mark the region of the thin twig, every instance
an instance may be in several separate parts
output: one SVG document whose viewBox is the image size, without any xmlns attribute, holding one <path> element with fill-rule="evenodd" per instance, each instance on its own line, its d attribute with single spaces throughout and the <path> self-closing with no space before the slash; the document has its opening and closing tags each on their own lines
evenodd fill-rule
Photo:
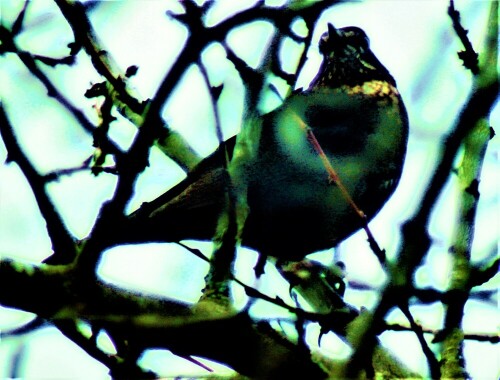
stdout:
<svg viewBox="0 0 500 380">
<path fill-rule="evenodd" d="M 5 47 L 5 51 L 15 53 L 34 77 L 40 81 L 46 89 L 49 96 L 53 98 L 67 110 L 78 122 L 83 129 L 89 133 L 93 134 L 96 128 L 80 109 L 72 104 L 54 85 L 38 66 L 34 57 L 31 53 L 19 49 L 15 43 L 13 33 L 1 25 L 0 26 L 0 39 Z M 118 158 L 121 156 L 122 152 L 117 146 L 108 139 L 103 143 L 103 147 Z"/>
<path fill-rule="evenodd" d="M 373 337 L 377 334 L 379 326 L 387 313 L 393 306 L 397 305 L 400 299 L 409 293 L 410 283 L 414 272 L 429 249 L 431 242 L 427 229 L 430 218 L 431 212 L 449 176 L 454 161 L 463 139 L 478 120 L 488 115 L 498 96 L 499 80 L 496 71 L 496 55 L 496 48 L 498 32 L 498 2 L 492 2 L 488 31 L 489 36 L 486 56 L 490 54 L 495 57 L 488 60 L 487 66 L 475 78 L 470 95 L 449 135 L 443 140 L 443 146 L 437 165 L 419 208 L 415 215 L 403 225 L 403 242 L 390 280 L 372 316 L 371 320 L 360 333 L 362 337 L 352 356 L 345 374 L 348 377 L 356 377 L 360 370 L 365 367 L 365 363 L 372 355 L 374 346 Z"/>
<path fill-rule="evenodd" d="M 380 248 L 369 228 L 366 215 L 355 203 L 340 177 L 332 165 L 329 158 L 324 152 L 312 129 L 296 114 L 294 114 L 296 120 L 299 126 L 304 130 L 307 135 L 307 138 L 320 158 L 326 171 L 327 171 L 331 183 L 335 184 L 340 191 L 344 200 L 348 203 L 352 210 L 356 213 L 360 220 L 361 224 L 367 235 L 370 246 L 381 264 L 385 265 L 385 251 Z"/>
<path fill-rule="evenodd" d="M 440 369 L 439 362 L 427 343 L 424 337 L 424 332 L 421 326 L 417 324 L 412 315 L 408 306 L 408 303 L 404 303 L 406 304 L 400 305 L 400 309 L 409 321 L 411 326 L 410 330 L 414 332 L 421 346 L 423 352 L 427 360 L 429 366 L 431 378 L 436 379 L 440 378 Z"/>
<path fill-rule="evenodd" d="M 62 218 L 52 201 L 48 195 L 45 187 L 47 183 L 44 176 L 40 175 L 22 150 L 18 142 L 4 108 L 0 103 L 0 134 L 7 150 L 7 160 L 18 164 L 29 184 L 35 197 L 39 209 L 46 223 L 47 232 L 51 240 L 52 246 L 54 253 L 48 260 L 56 260 L 58 264 L 67 264 L 72 262 L 76 255 L 76 251 L 75 240 L 66 227 Z"/>
<path fill-rule="evenodd" d="M 465 50 L 458 52 L 458 56 L 463 62 L 464 66 L 470 70 L 476 76 L 479 72 L 478 54 L 475 52 L 471 42 L 470 41 L 467 36 L 468 32 L 462 25 L 460 19 L 460 15 L 459 11 L 455 9 L 454 2 L 455 1 L 451 0 L 448 9 L 448 15 L 450 16 L 455 32 L 464 46 Z"/>
<path fill-rule="evenodd" d="M 74 2 L 67 0 L 54 0 L 70 25 L 74 35 L 76 46 L 82 46 L 90 57 L 97 72 L 106 78 L 107 83 L 111 84 L 109 94 L 117 105 L 118 110 L 139 128 L 144 122 L 144 114 L 149 109 L 148 102 L 142 102 L 136 99 L 127 88 L 124 77 L 117 68 L 111 56 L 104 51 L 86 14 L 84 6 L 78 2 Z M 162 120 L 158 109 L 154 121 L 157 125 L 153 142 L 165 153 L 186 170 L 192 169 L 199 161 L 199 157 L 179 133 L 171 130 Z"/>
<path fill-rule="evenodd" d="M 471 340 L 481 342 L 486 342 L 494 344 L 500 343 L 500 335 L 473 334 L 469 333 L 464 333 L 464 340 Z M 398 324 L 389 323 L 385 325 L 385 330 L 392 331 L 414 331 L 414 328 L 411 326 L 407 326 Z M 436 330 L 420 327 L 422 326 L 418 325 L 421 330 L 424 334 L 428 334 L 436 336 L 441 334 L 441 330 Z"/>
<path fill-rule="evenodd" d="M 224 142 L 221 122 L 220 118 L 220 114 L 218 104 L 218 100 L 221 92 L 223 88 L 223 85 L 217 87 L 213 87 L 210 82 L 209 76 L 206 67 L 201 60 L 197 63 L 205 83 L 206 88 L 208 90 L 214 116 L 215 124 L 215 129 L 217 138 L 220 146 Z"/>
<path fill-rule="evenodd" d="M 122 379 L 125 374 L 131 378 L 154 379 L 159 377 L 151 371 L 142 369 L 139 365 L 128 360 L 126 361 L 117 356 L 108 354 L 99 349 L 92 340 L 92 338 L 88 338 L 80 332 L 75 322 L 70 320 L 66 321 L 57 321 L 53 324 L 62 334 L 75 343 L 90 356 L 110 369 L 110 373 Z"/>
</svg>

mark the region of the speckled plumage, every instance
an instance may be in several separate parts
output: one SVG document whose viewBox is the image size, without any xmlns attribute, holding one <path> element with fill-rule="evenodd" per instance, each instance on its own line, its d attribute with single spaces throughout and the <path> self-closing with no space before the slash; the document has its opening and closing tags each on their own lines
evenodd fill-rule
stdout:
<svg viewBox="0 0 500 380">
<path fill-rule="evenodd" d="M 360 228 L 362 222 L 340 193 L 338 187 L 330 182 L 322 162 L 306 137 L 302 123 L 311 129 L 354 201 L 370 219 L 378 212 L 393 192 L 400 178 L 406 147 L 408 132 L 407 114 L 394 79 L 369 49 L 368 39 L 361 29 L 354 27 L 337 29 L 330 25 L 328 31 L 321 39 L 319 47 L 324 59 L 317 75 L 307 90 L 292 95 L 276 110 L 263 116 L 257 153 L 237 169 L 239 178 L 246 182 L 249 213 L 242 234 L 242 244 L 268 255 L 289 260 L 297 260 L 314 251 L 330 248 Z M 222 164 L 222 153 L 218 151 L 205 160 L 182 182 L 153 202 L 142 207 L 130 217 L 137 222 L 141 236 L 160 241 L 175 241 L 185 239 L 209 239 L 213 237 L 219 216 L 225 204 L 225 190 L 229 183 L 229 177 Z"/>
</svg>

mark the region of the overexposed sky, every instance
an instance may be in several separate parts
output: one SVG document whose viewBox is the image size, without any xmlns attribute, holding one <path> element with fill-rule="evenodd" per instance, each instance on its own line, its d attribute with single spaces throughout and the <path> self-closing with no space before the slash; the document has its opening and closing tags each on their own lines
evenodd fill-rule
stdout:
<svg viewBox="0 0 500 380">
<path fill-rule="evenodd" d="M 451 30 L 446 0 L 368 0 L 339 5 L 324 13 L 317 25 L 313 41 L 317 41 L 329 21 L 338 27 L 359 26 L 368 33 L 373 51 L 395 77 L 408 109 L 411 129 L 408 154 L 402 180 L 397 192 L 370 226 L 380 244 L 387 249 L 389 258 L 395 255 L 399 241 L 399 226 L 418 206 L 438 153 L 442 136 L 448 131 L 467 95 L 472 78 L 455 56 L 461 46 Z M 139 65 L 139 71 L 129 82 L 140 99 L 153 98 L 159 84 L 174 62 L 187 37 L 187 29 L 165 16 L 165 10 L 180 11 L 179 5 L 173 0 L 129 0 L 104 2 L 91 15 L 91 21 L 104 47 L 123 71 L 130 65 Z M 11 54 L 1 57 L 0 94 L 23 147 L 41 172 L 78 166 L 92 153 L 92 140 L 55 101 L 47 99 L 45 90 Z M 207 266 L 175 245 L 152 244 L 114 248 L 106 253 L 98 274 L 106 280 L 125 287 L 196 302 Z M 16 165 L 1 165 L 0 170 L 0 255 L 37 263 L 50 254 L 50 245 L 30 189 Z M 86 379 L 108 379 L 106 369 L 53 329 L 47 327 L 26 340 L 10 339 L 0 342 L 0 377 L 7 376 L 12 355 L 18 350 L 24 349 L 22 368 L 24 377 Z M 198 68 L 191 67 L 162 111 L 172 128 L 183 134 L 200 154 L 208 155 L 217 145 L 212 112 Z M 115 178 L 104 175 L 95 178 L 88 173 L 77 173 L 50 185 L 49 192 L 72 233 L 79 238 L 85 238 L 93 224 L 101 203 L 112 195 Z M 417 283 L 445 289 L 449 279 L 450 262 L 447 251 L 452 239 L 457 194 L 456 183 L 450 181 L 434 214 L 430 229 L 434 244 L 423 266 L 417 272 Z M 72 39 L 71 31 L 51 0 L 34 0 L 29 8 L 23 33 L 16 41 L 21 47 L 45 55 L 62 56 L 68 53 L 66 46 Z M 498 138 L 491 141 L 486 155 L 480 188 L 481 194 L 473 257 L 480 260 L 494 247 L 499 235 L 498 172 L 498 142 Z M 239 131 L 243 107 L 241 95 L 243 88 L 220 46 L 213 44 L 203 53 L 213 85 L 225 84 L 220 103 L 222 125 L 226 138 Z M 93 121 L 97 122 L 94 99 L 86 99 L 83 95 L 90 85 L 102 80 L 81 52 L 75 67 L 43 68 L 59 89 Z M 347 264 L 349 279 L 382 286 L 386 278 L 366 245 L 364 233 L 358 233 L 346 242 L 335 255 Z M 156 196 L 183 178 L 183 172 L 156 150 L 152 150 L 151 166 L 140 178 L 131 209 Z M 258 66 L 272 29 L 269 24 L 257 22 L 234 31 L 228 37 L 228 44 L 251 66 Z M 499 373 L 498 350 L 487 344 L 467 343 L 466 351 L 472 377 L 476 379 L 496 379 Z M 481 52 L 489 1 L 456 0 L 455 5 L 462 13 L 462 20 L 476 49 Z M 498 327 L 499 309 L 469 302 L 465 325 L 471 330 Z M 248 1 L 217 0 L 208 18 L 212 24 L 253 3 Z M 407 334 L 407 349 L 397 351 L 412 369 L 422 371 L 423 358 L 413 336 Z M 431 305 L 414 309 L 417 319 L 437 328 L 443 313 L 439 306 Z M 111 136 L 125 148 L 130 144 L 135 128 L 124 120 L 113 124 Z M 314 45 L 297 86 L 306 86 L 316 73 L 321 58 Z M 9 26 L 24 2 L 18 0 L 0 0 L 2 24 Z M 0 309 L 0 328 L 9 329 L 26 321 L 27 313 Z M 371 306 L 376 300 L 375 295 L 352 291 L 345 296 L 355 306 Z M 280 297 L 287 298 L 286 284 L 275 277 L 262 279 L 261 288 L 272 293 L 281 284 Z M 246 251 L 237 262 L 238 276 L 252 278 L 247 272 L 256 256 Z M 181 360 L 166 374 L 200 372 L 199 368 Z M 162 350 L 142 358 L 147 365 L 161 366 L 168 354 Z M 345 355 L 345 348 L 328 336 L 324 348 L 334 355 Z M 299 49 L 291 44 L 282 55 L 291 68 Z M 384 334 L 383 340 L 397 348 L 403 334 Z M 276 311 L 257 304 L 255 314 L 265 315 Z M 498 106 L 492 115 L 491 125 L 500 125 Z M 5 147 L 0 143 L 0 162 L 6 161 Z M 312 342 L 318 332 L 312 327 L 308 338 Z M 210 244 L 198 244 L 210 254 Z M 236 290 L 239 302 L 244 304 L 245 298 Z"/>
</svg>

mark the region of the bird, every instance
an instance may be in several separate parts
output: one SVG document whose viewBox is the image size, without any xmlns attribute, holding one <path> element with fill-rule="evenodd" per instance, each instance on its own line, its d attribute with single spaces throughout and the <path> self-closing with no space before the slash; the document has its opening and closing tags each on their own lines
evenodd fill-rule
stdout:
<svg viewBox="0 0 500 380">
<path fill-rule="evenodd" d="M 318 46 L 323 59 L 317 74 L 306 89 L 294 90 L 280 107 L 260 117 L 258 128 L 259 141 L 255 146 L 255 152 L 236 167 L 237 176 L 228 175 L 226 159 L 234 159 L 236 136 L 227 140 L 212 154 L 203 160 L 179 183 L 151 202 L 146 202 L 128 216 L 128 227 L 123 235 L 131 242 L 143 241 L 176 242 L 183 240 L 211 240 L 216 232 L 218 220 L 227 203 L 227 191 L 234 177 L 245 180 L 248 214 L 241 233 L 241 245 L 257 251 L 265 257 L 274 257 L 280 260 L 297 261 L 312 253 L 332 248 L 361 228 L 365 223 L 373 218 L 393 193 L 401 177 L 408 139 L 408 118 L 406 109 L 393 77 L 371 50 L 369 39 L 361 28 L 353 26 L 338 28 L 328 23 L 328 31 L 321 36 Z M 312 133 L 340 180 L 332 182 L 322 159 L 312 145 L 305 130 Z M 364 213 L 365 221 L 353 208 L 353 204 Z M 352 202 L 348 201 L 341 188 L 345 189 Z"/>
</svg>

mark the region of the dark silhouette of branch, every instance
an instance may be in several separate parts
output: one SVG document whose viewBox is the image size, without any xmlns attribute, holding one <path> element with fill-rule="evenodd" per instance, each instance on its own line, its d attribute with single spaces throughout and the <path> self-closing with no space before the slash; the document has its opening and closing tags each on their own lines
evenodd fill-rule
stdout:
<svg viewBox="0 0 500 380">
<path fill-rule="evenodd" d="M 51 240 L 54 254 L 51 258 L 59 263 L 67 264 L 72 262 L 76 255 L 76 251 L 75 240 L 67 229 L 61 216 L 57 211 L 52 201 L 48 195 L 45 187 L 47 183 L 44 177 L 40 174 L 36 170 L 24 153 L 18 143 L 11 125 L 3 105 L 4 104 L 0 104 L 0 134 L 7 149 L 7 162 L 14 162 L 19 166 L 29 183 L 37 202 L 40 211 L 46 222 L 47 232 Z"/>
<path fill-rule="evenodd" d="M 215 124 L 215 130 L 219 145 L 223 144 L 224 140 L 223 136 L 221 123 L 220 118 L 220 113 L 218 107 L 218 100 L 223 89 L 223 85 L 217 86 L 212 86 L 210 82 L 209 76 L 206 68 L 201 60 L 197 63 L 210 96 L 211 103 L 214 116 Z"/>
<path fill-rule="evenodd" d="M 431 304 L 437 302 L 447 305 L 453 302 L 454 297 L 456 297 L 456 292 L 452 289 L 445 291 L 440 291 L 433 288 L 428 287 L 424 288 L 416 288 L 412 290 L 412 295 L 417 298 L 419 303 L 424 304 Z M 490 291 L 486 290 L 484 291 L 474 291 L 469 294 L 469 298 L 475 299 L 474 298 L 482 300 L 487 300 L 491 298 L 495 293 L 495 291 Z M 471 277 L 471 281 L 474 279 Z"/>
<path fill-rule="evenodd" d="M 149 102 L 141 102 L 131 95 L 126 86 L 126 82 L 109 55 L 102 47 L 86 14 L 86 9 L 81 3 L 64 0 L 55 0 L 65 18 L 71 26 L 75 40 L 74 45 L 76 50 L 82 47 L 90 57 L 97 72 L 102 75 L 111 86 L 109 94 L 117 104 L 121 113 L 139 127 L 144 123 L 143 117 L 149 108 Z M 156 134 L 152 140 L 158 145 L 161 150 L 172 158 L 184 169 L 191 169 L 200 160 L 184 139 L 177 133 L 171 130 L 160 118 L 159 108 L 152 121 L 156 126 Z"/>
<path fill-rule="evenodd" d="M 493 278 L 500 270 L 500 258 L 497 257 L 490 262 L 481 269 L 473 268 L 470 278 L 470 283 L 471 287 L 483 285 Z"/>
<path fill-rule="evenodd" d="M 24 325 L 21 326 L 12 330 L 6 331 L 2 331 L 0 334 L 0 338 L 5 339 L 3 338 L 8 338 L 14 336 L 18 336 L 31 333 L 49 324 L 42 318 L 37 317 L 32 320 Z"/>
<path fill-rule="evenodd" d="M 417 324 L 413 317 L 407 304 L 405 305 L 400 305 L 400 309 L 409 321 L 411 326 L 410 330 L 414 332 L 421 346 L 429 367 L 431 378 L 436 379 L 440 377 L 440 368 L 439 363 L 434 353 L 433 353 L 424 337 L 424 332 L 420 325 Z"/>
<path fill-rule="evenodd" d="M 65 109 L 69 111 L 82 127 L 89 133 L 94 133 L 95 127 L 86 117 L 83 112 L 67 100 L 37 65 L 35 57 L 31 53 L 20 50 L 15 43 L 14 38 L 16 34 L 10 31 L 2 25 L 0 25 L 0 40 L 2 41 L 3 53 L 10 52 L 17 54 L 20 59 L 33 76 L 41 82 L 47 90 L 48 96 L 52 97 L 60 103 Z M 115 157 L 119 158 L 122 152 L 115 144 L 108 139 L 108 140 L 102 142 L 103 148 L 112 153 Z"/>
<path fill-rule="evenodd" d="M 55 2 L 70 25 L 74 35 L 74 44 L 79 47 L 83 47 L 92 60 L 93 65 L 97 72 L 106 78 L 120 94 L 120 95 L 135 112 L 140 113 L 144 112 L 144 105 L 139 102 L 129 94 L 120 75 L 115 74 L 114 64 L 109 56 L 97 43 L 97 39 L 89 20 L 86 15 L 84 6 L 79 1 L 55 0 Z"/>
<path fill-rule="evenodd" d="M 457 173 L 460 187 L 462 194 L 460 200 L 458 226 L 451 251 L 453 259 L 452 275 L 449 287 L 454 296 L 447 305 L 443 331 L 435 337 L 435 341 L 443 340 L 441 366 L 441 375 L 448 378 L 469 377 L 465 365 L 463 350 L 463 333 L 461 329 L 465 305 L 469 297 L 471 285 L 472 266 L 470 262 L 470 256 L 474 234 L 474 225 L 479 195 L 478 186 L 483 160 L 490 137 L 489 125 L 486 112 L 483 116 L 475 120 L 470 120 L 469 128 L 462 140 L 464 151 L 463 157 Z M 484 61 L 479 68 L 476 55 L 470 42 L 467 38 L 465 29 L 461 26 L 458 13 L 454 8 L 453 0 L 450 0 L 449 14 L 452 19 L 455 30 L 467 50 L 459 53 L 459 57 L 464 61 L 464 66 L 468 68 L 476 75 L 483 76 L 492 74 L 496 76 L 496 91 L 498 96 L 499 84 L 498 75 L 496 71 L 498 46 L 496 42 L 491 42 L 498 37 L 498 3 L 492 5 L 488 32 L 489 36 L 488 51 L 485 56 L 492 59 L 487 65 L 494 64 L 495 70 L 484 65 Z"/>
<path fill-rule="evenodd" d="M 488 342 L 494 344 L 500 343 L 500 336 L 498 335 L 475 334 L 465 333 L 463 337 L 466 340 L 472 340 L 480 342 Z M 388 323 L 386 326 L 386 330 L 393 331 L 414 331 L 414 326 L 404 326 L 404 325 Z M 425 334 L 430 334 L 436 336 L 441 334 L 441 330 L 434 330 L 426 328 L 419 326 L 420 330 Z"/>
<path fill-rule="evenodd" d="M 448 14 L 452 21 L 454 30 L 462 43 L 465 49 L 466 50 L 458 52 L 458 56 L 463 62 L 464 66 L 468 69 L 476 76 L 479 72 L 478 54 L 475 52 L 471 43 L 467 36 L 468 32 L 462 25 L 460 21 L 460 13 L 455 7 L 454 2 L 455 1 L 451 0 L 448 9 Z"/>
<path fill-rule="evenodd" d="M 164 347 L 181 356 L 198 355 L 229 364 L 240 373 L 265 378 L 273 378 L 272 373 L 280 374 L 286 378 L 295 372 L 312 379 L 324 377 L 324 372 L 317 367 L 306 354 L 297 349 L 295 345 L 281 337 L 264 323 L 256 326 L 252 320 L 244 314 L 234 314 L 212 315 L 202 312 L 194 314 L 189 306 L 180 302 L 151 297 L 110 287 L 109 285 L 99 282 L 91 289 L 81 286 L 74 274 L 74 270 L 65 266 L 58 267 L 21 265 L 9 260 L 0 260 L 0 286 L 4 289 L 10 284 L 14 283 L 26 285 L 0 294 L 1 305 L 19 308 L 33 312 L 52 321 L 74 340 L 82 344 L 97 357 L 101 355 L 88 340 L 82 342 L 80 337 L 68 324 L 75 319 L 83 319 L 104 329 L 112 336 L 126 337 L 129 343 L 129 349 L 141 351 L 146 348 Z M 242 355 L 240 350 L 234 347 L 246 347 L 247 355 Z M 261 358 L 266 358 L 266 363 L 261 363 Z M 269 357 L 275 359 L 268 362 Z"/>
<path fill-rule="evenodd" d="M 113 379 L 125 379 L 129 378 L 152 379 L 157 379 L 158 377 L 154 372 L 142 369 L 135 361 L 125 360 L 119 356 L 107 354 L 97 347 L 95 339 L 92 336 L 90 339 L 80 332 L 76 323 L 71 320 L 56 320 L 54 325 L 62 334 L 75 343 L 81 348 L 90 356 L 104 365 L 108 368 Z"/>
<path fill-rule="evenodd" d="M 81 172 L 89 172 L 91 171 L 96 174 L 97 173 L 102 173 L 100 172 L 117 175 L 119 170 L 115 167 L 90 167 L 90 164 L 92 157 L 88 158 L 83 164 L 77 167 L 71 168 L 60 169 L 52 171 L 44 175 L 45 181 L 49 182 L 54 181 L 58 181 L 61 177 L 65 176 L 69 176 L 76 173 Z"/>
<path fill-rule="evenodd" d="M 499 82 L 496 70 L 497 38 L 498 22 L 497 18 L 498 8 L 498 2 L 492 2 L 490 19 L 488 23 L 488 37 L 486 59 L 483 68 L 475 78 L 468 100 L 463 107 L 457 120 L 451 131 L 443 142 L 443 147 L 436 167 L 419 209 L 414 216 L 403 225 L 403 243 L 392 271 L 390 281 L 383 293 L 370 322 L 365 327 L 362 332 L 363 337 L 356 348 L 346 373 L 346 377 L 356 377 L 360 370 L 365 367 L 366 359 L 371 357 L 374 345 L 373 337 L 377 334 L 379 327 L 388 311 L 407 297 L 411 287 L 410 281 L 415 270 L 427 252 L 430 247 L 431 241 L 426 229 L 429 222 L 431 211 L 448 178 L 451 171 L 453 162 L 464 138 L 478 121 L 488 116 L 491 109 L 499 96 Z"/>
<path fill-rule="evenodd" d="M 292 91 L 306 61 L 316 23 L 326 8 L 342 1 L 295 2 L 281 7 L 270 7 L 264 1 L 208 27 L 204 20 L 213 3 L 181 2 L 185 12 L 168 14 L 172 21 L 186 25 L 190 35 L 172 68 L 165 75 L 156 94 L 149 100 L 142 101 L 129 88 L 127 80 L 138 72 L 134 65 L 121 74 L 94 31 L 87 13 L 95 3 L 85 5 L 70 0 L 54 0 L 73 32 L 69 56 L 58 58 L 25 52 L 15 42 L 22 29 L 29 2 L 26 2 L 10 29 L 0 25 L 0 54 L 14 53 L 26 67 L 45 86 L 49 96 L 53 97 L 93 136 L 96 153 L 78 167 L 58 169 L 43 175 L 37 172 L 22 150 L 5 111 L 0 104 L 0 132 L 8 153 L 7 161 L 15 162 L 26 176 L 47 226 L 55 253 L 41 266 L 24 265 L 12 260 L 0 259 L 0 304 L 38 314 L 33 322 L 2 335 L 2 337 L 23 335 L 50 323 L 89 355 L 109 368 L 112 378 L 157 378 L 159 375 L 143 369 L 136 362 L 146 348 L 166 348 L 177 356 L 196 362 L 191 355 L 199 355 L 229 365 L 241 374 L 254 378 L 407 377 L 411 374 L 382 347 L 376 335 L 386 330 L 414 332 L 428 361 L 432 378 L 443 374 L 467 374 L 462 363 L 453 363 L 450 372 L 436 359 L 423 335 L 434 334 L 435 342 L 445 342 L 459 359 L 463 339 L 499 343 L 499 336 L 467 334 L 459 329 L 465 302 L 475 297 L 491 301 L 493 291 L 471 292 L 471 289 L 487 282 L 498 272 L 498 257 L 481 268 L 474 268 L 468 261 L 473 234 L 473 218 L 478 197 L 478 172 L 464 169 L 470 175 L 464 186 L 464 197 L 470 197 L 475 203 L 463 213 L 464 241 L 454 243 L 457 276 L 464 274 L 464 282 L 456 282 L 446 292 L 432 288 L 415 288 L 410 279 L 432 244 L 426 229 L 430 214 L 445 182 L 448 180 L 458 150 L 479 120 L 483 120 L 498 97 L 498 76 L 496 72 L 496 22 L 490 21 L 489 41 L 484 63 L 477 64 L 477 56 L 462 26 L 452 0 L 449 9 L 454 28 L 466 50 L 458 54 L 466 66 L 476 75 L 469 98 L 451 132 L 445 139 L 432 180 L 419 210 L 403 227 L 404 239 L 397 262 L 385 262 L 385 254 L 372 239 L 369 240 L 381 263 L 389 273 L 388 283 L 373 314 L 355 310 L 320 273 L 313 278 L 319 285 L 312 292 L 295 284 L 295 291 L 311 304 L 314 312 L 303 310 L 297 301 L 294 307 L 279 297 L 269 296 L 239 280 L 231 272 L 239 225 L 235 215 L 238 206 L 229 188 L 227 212 L 229 218 L 211 262 L 199 251 L 180 244 L 213 266 L 204 296 L 196 305 L 127 291 L 109 285 L 98 278 L 96 268 L 105 249 L 129 243 L 156 241 L 164 225 L 154 231 L 144 231 L 124 214 L 135 189 L 138 177 L 146 169 L 151 148 L 156 145 L 188 172 L 199 162 L 199 157 L 161 118 L 161 111 L 188 68 L 198 64 L 208 90 L 221 151 L 224 153 L 218 100 L 224 85 L 213 86 L 200 56 L 211 43 L 220 43 L 244 83 L 249 116 L 259 119 L 256 105 L 264 92 L 268 74 L 284 79 Z M 88 237 L 82 242 L 75 242 L 45 190 L 48 183 L 75 172 L 90 170 L 117 175 L 118 182 L 111 200 L 104 203 Z M 85 94 L 86 97 L 103 97 L 104 101 L 98 110 L 99 126 L 95 127 L 80 110 L 68 101 L 40 69 L 45 64 L 55 68 L 73 63 L 77 52 L 85 52 L 105 81 L 95 84 Z M 254 70 L 227 45 L 226 36 L 236 28 L 261 19 L 276 27 L 270 46 L 261 66 Z M 332 331 L 355 350 L 351 359 L 340 362 L 312 355 L 305 341 L 306 325 L 311 322 L 321 325 L 321 335 Z M 271 327 L 268 320 L 257 322 L 247 312 L 256 299 L 284 308 L 293 316 L 288 323 L 295 325 L 298 342 Z M 441 332 L 422 328 L 409 310 L 414 304 L 439 302 L 447 307 L 445 328 Z M 114 121 L 113 111 L 116 110 L 139 127 L 131 146 L 125 153 L 113 143 L 107 132 Z M 286 37 L 304 46 L 294 73 L 286 72 L 280 65 L 279 52 Z M 230 284 L 242 287 L 251 300 L 241 312 L 234 309 L 229 294 Z M 398 306 L 408 318 L 409 326 L 386 324 L 385 317 L 388 311 Z M 101 331 L 109 336 L 118 353 L 110 356 L 98 347 L 96 338 Z M 302 36 L 292 29 L 292 22 L 302 20 L 309 31 Z M 89 338 L 77 329 L 82 320 L 91 325 L 93 334 Z M 369 285 L 350 283 L 350 290 L 379 290 Z M 117 166 L 103 167 L 106 155 L 113 154 Z M 227 143 L 224 161 L 231 155 L 234 141 Z M 12 374 L 16 375 L 22 349 L 15 358 Z M 481 153 L 471 153 L 480 168 Z M 207 296 L 211 291 L 220 298 L 214 300 Z M 320 312 L 319 304 L 329 310 Z"/>
<path fill-rule="evenodd" d="M 30 4 L 29 2 L 25 2 L 22 9 L 18 15 L 18 16 L 12 25 L 11 31 L 13 36 L 17 36 L 23 29 L 23 25 L 27 9 Z"/>
</svg>

